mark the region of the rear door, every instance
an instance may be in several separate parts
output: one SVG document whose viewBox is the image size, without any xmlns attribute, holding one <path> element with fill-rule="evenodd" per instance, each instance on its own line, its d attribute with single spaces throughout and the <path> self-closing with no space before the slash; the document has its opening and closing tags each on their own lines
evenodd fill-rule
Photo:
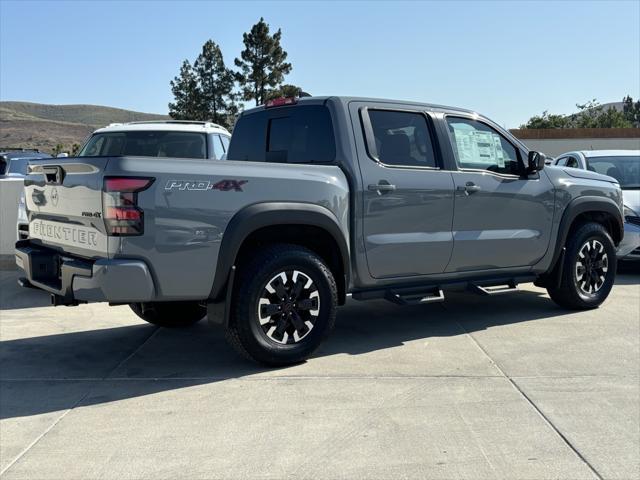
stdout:
<svg viewBox="0 0 640 480">
<path fill-rule="evenodd" d="M 65 158 L 55 158 L 31 162 L 30 171 L 25 180 L 25 199 L 29 220 L 29 237 L 33 242 L 85 257 L 108 257 L 108 240 L 102 215 L 102 199 L 103 173 L 109 159 L 102 157 Z"/>
<path fill-rule="evenodd" d="M 534 265 L 544 255 L 549 245 L 554 209 L 554 188 L 544 172 L 523 177 L 523 152 L 494 127 L 476 118 L 461 116 L 445 116 L 457 169 L 453 174 L 455 189 L 455 210 L 453 222 L 454 245 L 451 260 L 446 272 L 493 269 Z"/>
<path fill-rule="evenodd" d="M 387 104 L 378 105 L 353 101 L 350 105 L 350 112 L 359 147 L 359 165 L 363 187 L 363 205 L 362 228 L 364 235 L 364 246 L 370 275 L 374 278 L 406 277 L 439 273 L 443 272 L 449 260 L 453 245 L 451 227 L 453 212 L 453 183 L 451 173 L 442 169 L 441 158 L 430 114 L 417 108 L 412 110 L 402 106 L 394 107 Z"/>
</svg>

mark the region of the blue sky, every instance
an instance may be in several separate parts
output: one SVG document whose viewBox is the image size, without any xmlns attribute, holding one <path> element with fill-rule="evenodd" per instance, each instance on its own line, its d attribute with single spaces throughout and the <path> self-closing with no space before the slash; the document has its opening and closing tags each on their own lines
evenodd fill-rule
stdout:
<svg viewBox="0 0 640 480">
<path fill-rule="evenodd" d="M 283 44 L 294 67 L 286 82 L 297 84 L 314 95 L 350 95 L 395 98 L 447 104 L 478 110 L 509 128 L 544 110 L 560 113 L 575 112 L 575 105 L 596 97 L 600 102 L 619 101 L 625 94 L 640 97 L 640 1 L 587 1 L 407 2 L 214 2 L 134 1 L 84 2 L 0 0 L 0 99 L 52 103 L 80 103 L 97 104 L 165 114 L 171 97 L 169 82 L 177 73 L 183 59 L 195 59 L 203 43 L 210 38 L 219 43 L 229 66 L 242 49 L 242 34 L 263 15 L 273 29 L 282 28 Z"/>
</svg>

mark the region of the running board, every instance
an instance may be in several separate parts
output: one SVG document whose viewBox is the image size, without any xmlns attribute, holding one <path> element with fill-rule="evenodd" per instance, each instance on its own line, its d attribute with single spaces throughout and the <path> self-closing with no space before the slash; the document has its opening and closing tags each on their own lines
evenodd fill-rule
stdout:
<svg viewBox="0 0 640 480">
<path fill-rule="evenodd" d="M 443 302 L 445 298 L 442 290 L 438 288 L 425 291 L 419 291 L 415 289 L 411 290 L 388 290 L 385 294 L 385 299 L 393 303 L 400 305 L 417 305 L 429 303 L 436 303 Z"/>
<path fill-rule="evenodd" d="M 497 295 L 516 292 L 518 291 L 517 283 L 513 279 L 506 284 L 501 285 L 483 286 L 472 283 L 469 284 L 469 290 L 480 295 L 487 296 Z"/>
</svg>

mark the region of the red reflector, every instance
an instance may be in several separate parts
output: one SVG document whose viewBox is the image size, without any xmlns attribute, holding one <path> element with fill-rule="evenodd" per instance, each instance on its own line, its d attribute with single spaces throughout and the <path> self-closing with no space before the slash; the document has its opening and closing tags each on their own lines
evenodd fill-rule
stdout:
<svg viewBox="0 0 640 480">
<path fill-rule="evenodd" d="M 115 177 L 105 177 L 104 182 L 104 192 L 135 192 L 143 190 L 150 186 L 154 179 L 152 178 Z"/>
<path fill-rule="evenodd" d="M 141 219 L 142 217 L 141 211 L 135 208 L 115 207 L 108 207 L 105 212 L 105 218 L 111 220 L 122 220 L 137 221 Z"/>
<path fill-rule="evenodd" d="M 265 104 L 265 108 L 277 107 L 278 106 L 293 105 L 297 103 L 297 98 L 295 97 L 280 97 L 267 101 Z"/>
</svg>

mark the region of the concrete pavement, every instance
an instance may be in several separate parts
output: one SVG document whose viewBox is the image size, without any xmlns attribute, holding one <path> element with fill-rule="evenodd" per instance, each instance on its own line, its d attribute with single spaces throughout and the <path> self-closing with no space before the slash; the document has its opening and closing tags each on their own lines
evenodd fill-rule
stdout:
<svg viewBox="0 0 640 480">
<path fill-rule="evenodd" d="M 609 300 L 599 310 L 575 313 L 558 309 L 541 290 L 526 284 L 521 293 L 493 298 L 451 293 L 444 304 L 400 308 L 385 302 L 351 302 L 339 311 L 336 330 L 313 359 L 299 366 L 267 370 L 240 359 L 225 343 L 221 333 L 202 322 L 186 330 L 158 329 L 141 321 L 126 307 L 99 305 L 51 308 L 46 295 L 15 287 L 16 272 L 1 271 L 0 278 L 0 469 L 2 478 L 226 478 L 512 478 L 631 479 L 640 476 L 640 271 L 621 274 Z"/>
</svg>

